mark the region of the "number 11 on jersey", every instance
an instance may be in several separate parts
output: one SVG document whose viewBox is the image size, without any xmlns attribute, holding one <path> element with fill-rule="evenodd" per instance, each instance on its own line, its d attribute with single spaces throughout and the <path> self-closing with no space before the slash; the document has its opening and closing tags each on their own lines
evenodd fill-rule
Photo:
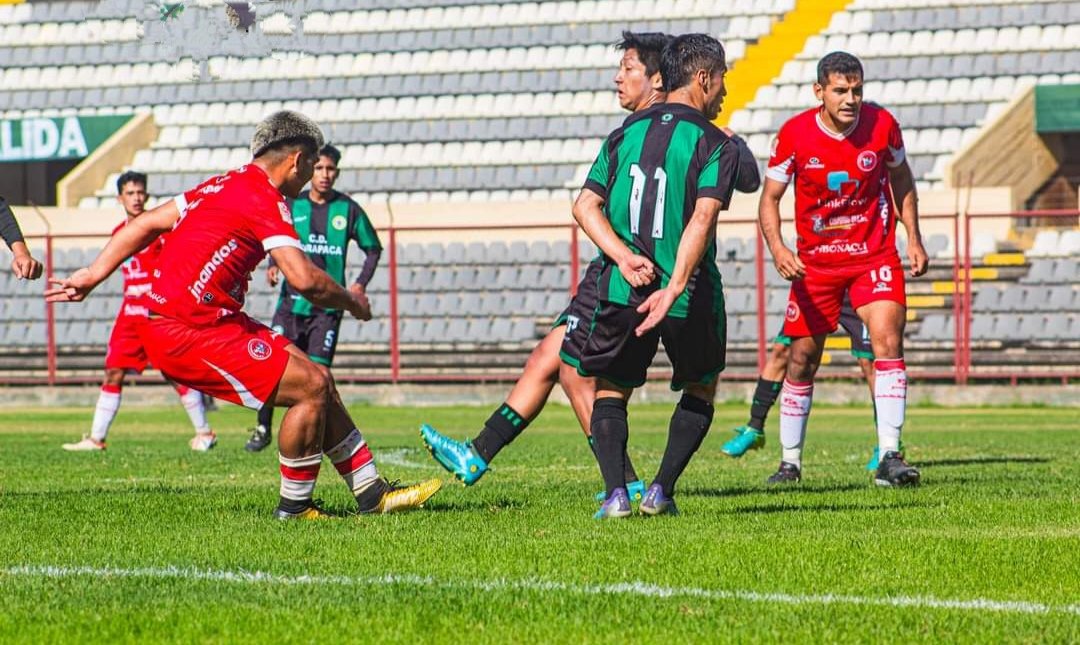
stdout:
<svg viewBox="0 0 1080 645">
<path fill-rule="evenodd" d="M 630 167 L 629 171 L 633 181 L 630 193 L 630 230 L 632 235 L 639 234 L 642 203 L 648 177 L 638 164 L 634 163 Z M 663 239 L 664 217 L 664 212 L 667 178 L 666 173 L 662 167 L 657 167 L 652 178 L 658 182 L 653 216 L 652 238 L 657 239 Z"/>
</svg>

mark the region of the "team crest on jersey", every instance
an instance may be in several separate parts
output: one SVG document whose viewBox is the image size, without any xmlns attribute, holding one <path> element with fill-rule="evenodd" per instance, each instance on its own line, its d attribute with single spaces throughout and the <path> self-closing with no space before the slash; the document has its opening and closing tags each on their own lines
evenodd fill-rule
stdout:
<svg viewBox="0 0 1080 645">
<path fill-rule="evenodd" d="M 291 214 L 288 207 L 284 201 L 279 201 L 278 204 L 279 212 L 283 220 L 288 224 L 292 225 L 292 221 Z"/>
<path fill-rule="evenodd" d="M 344 230 L 347 225 L 347 218 L 343 216 L 339 215 L 334 217 L 331 221 L 332 227 L 337 230 Z"/>
<path fill-rule="evenodd" d="M 877 166 L 878 160 L 877 154 L 871 150 L 863 150 L 857 157 L 857 164 L 860 169 L 865 172 L 870 172 Z"/>
<path fill-rule="evenodd" d="M 254 359 L 260 361 L 268 359 L 272 353 L 272 348 L 270 344 L 260 339 L 251 339 L 248 344 L 247 348 L 250 356 Z"/>
<path fill-rule="evenodd" d="M 819 234 L 825 230 L 825 227 L 822 216 L 820 214 L 816 214 L 812 216 L 812 229 L 815 234 Z"/>
<path fill-rule="evenodd" d="M 801 312 L 799 307 L 795 301 L 789 301 L 786 309 L 785 316 L 787 321 L 793 322 L 799 319 Z"/>
</svg>

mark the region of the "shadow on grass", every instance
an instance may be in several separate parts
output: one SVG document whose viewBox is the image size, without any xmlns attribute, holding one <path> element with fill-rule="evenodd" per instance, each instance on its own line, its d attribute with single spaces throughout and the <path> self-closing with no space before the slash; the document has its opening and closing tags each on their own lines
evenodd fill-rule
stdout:
<svg viewBox="0 0 1080 645">
<path fill-rule="evenodd" d="M 802 484 L 783 486 L 767 486 L 763 484 L 758 487 L 733 487 L 716 489 L 708 488 L 689 488 L 681 490 L 680 494 L 688 496 L 719 497 L 719 498 L 763 494 L 833 493 L 867 489 L 869 485 L 850 483 L 836 484 Z"/>
<path fill-rule="evenodd" d="M 480 511 L 493 512 L 522 509 L 526 507 L 525 503 L 519 499 L 505 498 L 499 498 L 492 500 L 481 499 L 465 501 L 442 502 L 435 500 L 424 506 L 423 512 L 441 513 L 446 512 L 459 512 Z"/>
<path fill-rule="evenodd" d="M 891 511 L 931 506 L 932 504 L 925 502 L 910 502 L 895 504 L 839 504 L 835 503 L 814 505 L 773 504 L 757 505 L 721 511 L 719 514 L 725 515 L 734 514 L 765 514 L 788 513 L 832 513 L 869 512 L 886 510 Z"/>
<path fill-rule="evenodd" d="M 958 459 L 946 459 L 919 461 L 913 464 L 920 468 L 931 468 L 945 466 L 958 466 L 992 464 L 1027 463 L 1047 463 L 1053 460 L 1046 457 L 1006 457 L 978 457 Z"/>
</svg>

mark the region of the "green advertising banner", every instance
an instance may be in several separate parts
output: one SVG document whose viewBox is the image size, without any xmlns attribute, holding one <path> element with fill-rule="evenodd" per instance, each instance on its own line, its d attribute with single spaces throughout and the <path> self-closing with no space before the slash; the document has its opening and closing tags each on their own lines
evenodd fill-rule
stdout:
<svg viewBox="0 0 1080 645">
<path fill-rule="evenodd" d="M 133 114 L 94 116 L 43 117 L 8 120 L 0 120 L 0 162 L 16 162 L 76 159 L 86 157 L 131 119 Z"/>
<path fill-rule="evenodd" d="M 1080 83 L 1071 85 L 1038 85 L 1035 89 L 1035 124 L 1036 132 L 1045 133 L 1080 132 Z"/>
</svg>

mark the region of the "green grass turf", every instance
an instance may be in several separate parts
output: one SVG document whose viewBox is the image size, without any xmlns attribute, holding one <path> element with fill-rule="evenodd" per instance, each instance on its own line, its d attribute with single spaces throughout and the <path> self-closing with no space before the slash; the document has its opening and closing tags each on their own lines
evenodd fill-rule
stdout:
<svg viewBox="0 0 1080 645">
<path fill-rule="evenodd" d="M 917 490 L 877 490 L 862 467 L 874 443 L 868 409 L 821 407 L 812 416 L 801 487 L 777 492 L 762 484 L 779 461 L 774 417 L 765 449 L 734 461 L 718 453 L 731 428 L 744 420 L 745 406 L 723 405 L 717 411 L 713 431 L 679 485 L 680 517 L 597 522 L 591 519 L 600 476 L 568 408 L 553 405 L 496 461 L 494 470 L 472 489 L 449 483 L 425 510 L 397 516 L 350 518 L 321 523 L 277 523 L 269 518 L 277 493 L 276 453 L 246 454 L 241 448 L 253 415 L 234 408 L 212 415 L 222 441 L 211 454 L 192 454 L 187 447 L 189 428 L 181 407 L 121 410 L 105 454 L 68 454 L 59 447 L 87 430 L 92 411 L 65 409 L 6 411 L 0 416 L 0 598 L 0 642 L 128 641 L 475 642 L 739 642 L 789 640 L 800 642 L 1076 642 L 1080 637 L 1080 439 L 1075 409 L 911 409 L 906 437 L 909 459 L 922 467 L 924 486 Z M 421 448 L 415 427 L 424 420 L 457 437 L 475 432 L 490 411 L 483 408 L 357 408 L 353 410 L 387 476 L 410 481 L 444 474 Z M 747 597 L 752 593 L 856 596 L 868 603 L 903 597 L 1038 603 L 1051 608 L 1046 613 L 803 601 Z M 631 455 L 642 472 L 652 475 L 664 447 L 669 405 L 631 406 Z M 305 584 L 191 579 L 188 571 L 322 576 Z M 153 569 L 156 575 L 67 575 L 13 574 L 21 566 Z M 352 498 L 326 462 L 316 493 L 332 510 L 349 511 Z M 600 592 L 589 586 L 621 583 L 708 590 L 711 595 Z M 388 574 L 430 578 L 378 585 L 369 578 Z M 170 578 L 159 574 L 167 566 L 182 570 Z M 547 589 L 540 582 L 570 585 Z"/>
</svg>

